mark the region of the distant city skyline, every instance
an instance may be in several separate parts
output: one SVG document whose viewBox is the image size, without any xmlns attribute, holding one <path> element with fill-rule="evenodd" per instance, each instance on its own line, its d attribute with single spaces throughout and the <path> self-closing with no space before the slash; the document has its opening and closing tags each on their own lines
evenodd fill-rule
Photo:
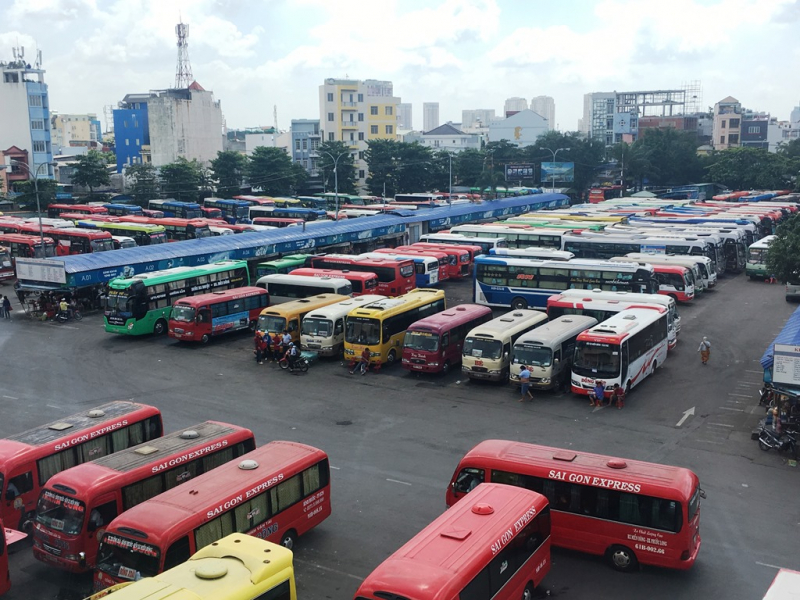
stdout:
<svg viewBox="0 0 800 600">
<path fill-rule="evenodd" d="M 194 78 L 221 101 L 227 126 L 235 128 L 273 124 L 273 106 L 277 106 L 279 127 L 289 129 L 291 119 L 319 117 L 317 86 L 327 78 L 392 80 L 395 95 L 413 106 L 414 129 L 423 129 L 422 102 L 439 102 L 439 123 L 460 122 L 462 111 L 482 106 L 502 114 L 506 98 L 552 96 L 558 109 L 556 126 L 565 131 L 577 130 L 585 93 L 598 92 L 675 89 L 694 79 L 703 82 L 702 109 L 732 95 L 745 106 L 785 120 L 798 104 L 797 89 L 785 83 L 787 69 L 800 59 L 793 33 L 800 24 L 800 4 L 791 0 L 673 0 L 667 11 L 662 5 L 624 0 L 520 3 L 495 0 L 410 1 L 387 5 L 355 0 L 346 12 L 323 0 L 300 0 L 294 3 L 265 3 L 253 0 L 230 3 L 207 0 L 144 0 L 140 2 L 76 0 L 13 0 L 4 7 L 0 31 L 0 60 L 10 61 L 12 46 L 25 46 L 28 61 L 41 49 L 53 112 L 103 114 L 103 107 L 115 104 L 128 93 L 168 88 L 174 85 L 177 54 L 174 28 L 180 19 L 189 26 L 188 48 Z M 401 36 L 387 36 L 373 24 L 390 22 L 405 33 Z"/>
</svg>

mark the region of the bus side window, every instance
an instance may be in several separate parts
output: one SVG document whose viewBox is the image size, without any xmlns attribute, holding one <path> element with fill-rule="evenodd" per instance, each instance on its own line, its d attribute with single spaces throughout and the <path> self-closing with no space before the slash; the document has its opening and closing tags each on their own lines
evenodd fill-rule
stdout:
<svg viewBox="0 0 800 600">
<path fill-rule="evenodd" d="M 627 377 L 627 373 L 629 364 L 628 345 L 628 341 L 624 341 L 622 345 L 621 352 L 621 379 L 623 383 L 623 389 L 625 386 L 625 381 Z"/>
<path fill-rule="evenodd" d="M 188 536 L 185 536 L 173 543 L 167 551 L 165 557 L 164 570 L 167 570 L 180 564 L 186 561 L 190 558 L 190 549 Z"/>
<path fill-rule="evenodd" d="M 198 313 L 198 322 L 201 323 L 210 322 L 210 310 L 206 308 L 202 308 Z"/>
<path fill-rule="evenodd" d="M 28 470 L 28 472 L 15 476 L 9 479 L 6 494 L 6 500 L 12 500 L 21 495 L 31 491 L 33 488 L 33 483 L 32 472 Z"/>
<path fill-rule="evenodd" d="M 483 469 L 470 468 L 466 468 L 461 470 L 455 481 L 454 488 L 456 492 L 467 493 L 471 491 L 481 483 L 485 481 L 485 473 Z"/>
<path fill-rule="evenodd" d="M 114 500 L 97 506 L 91 509 L 88 525 L 88 531 L 92 532 L 110 523 L 118 514 L 116 501 Z"/>
<path fill-rule="evenodd" d="M 287 331 L 292 332 L 297 330 L 298 328 L 298 323 L 297 319 L 292 319 L 289 323 L 287 329 Z"/>
<path fill-rule="evenodd" d="M 342 320 L 341 318 L 337 320 L 335 324 L 334 335 L 338 335 L 342 334 L 344 326 L 343 318 Z"/>
<path fill-rule="evenodd" d="M 446 348 L 449 344 L 449 336 L 450 338 L 449 332 L 447 332 L 442 335 L 442 348 Z"/>
</svg>

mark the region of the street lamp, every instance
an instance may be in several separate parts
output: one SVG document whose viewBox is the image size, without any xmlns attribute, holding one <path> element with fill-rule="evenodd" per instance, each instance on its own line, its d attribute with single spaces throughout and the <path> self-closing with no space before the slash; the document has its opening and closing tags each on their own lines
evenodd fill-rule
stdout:
<svg viewBox="0 0 800 600">
<path fill-rule="evenodd" d="M 28 174 L 33 180 L 34 184 L 38 219 L 42 257 L 45 257 L 45 246 L 44 241 L 42 219 L 38 186 L 39 172 L 42 167 L 54 166 L 58 163 L 40 163 L 34 172 L 26 163 L 12 159 L 11 160 L 11 166 L 23 167 Z"/>
<path fill-rule="evenodd" d="M 332 160 L 334 165 L 335 185 L 335 218 L 338 223 L 339 217 L 339 210 L 338 187 L 338 160 L 343 156 L 349 154 L 349 151 L 342 152 L 335 157 L 328 151 L 318 151 L 329 156 Z"/>
<path fill-rule="evenodd" d="M 553 159 L 552 159 L 554 164 L 556 161 L 556 156 L 559 151 L 570 151 L 570 148 L 559 148 L 554 151 L 548 148 L 544 148 L 544 149 L 549 151 L 552 155 Z M 551 191 L 554 191 L 555 176 L 554 172 L 552 179 Z"/>
<path fill-rule="evenodd" d="M 452 153 L 448 151 L 449 169 L 449 190 L 448 203 L 451 207 L 452 203 Z"/>
</svg>

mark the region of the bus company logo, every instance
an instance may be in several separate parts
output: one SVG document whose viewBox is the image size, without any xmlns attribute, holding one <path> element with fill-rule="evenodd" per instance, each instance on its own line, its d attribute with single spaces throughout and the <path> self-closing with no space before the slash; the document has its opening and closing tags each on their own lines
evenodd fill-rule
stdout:
<svg viewBox="0 0 800 600">
<path fill-rule="evenodd" d="M 533 274 L 528 274 L 521 273 L 517 274 L 516 279 L 521 280 L 531 280 L 535 279 Z"/>
<path fill-rule="evenodd" d="M 552 479 L 587 485 L 594 487 L 599 487 L 627 492 L 638 493 L 641 491 L 641 485 L 639 484 L 587 475 L 582 474 L 551 470 L 547 476 Z"/>
<path fill-rule="evenodd" d="M 191 473 L 189 471 L 185 471 L 176 476 L 176 482 L 182 482 L 187 480 L 191 477 Z"/>
<path fill-rule="evenodd" d="M 151 468 L 151 473 L 157 473 L 171 467 L 179 465 L 187 461 L 194 459 L 223 448 L 228 445 L 228 440 L 222 440 L 218 442 L 180 456 L 170 459 Z"/>
<path fill-rule="evenodd" d="M 247 513 L 246 517 L 248 520 L 252 520 L 260 514 L 260 509 L 258 508 L 254 508 L 254 509 Z"/>
<path fill-rule="evenodd" d="M 73 446 L 90 440 L 128 425 L 127 419 L 120 420 L 121 421 L 66 441 L 53 447 L 55 451 L 66 449 Z"/>
<path fill-rule="evenodd" d="M 507 560 L 503 560 L 501 563 L 500 570 L 500 574 L 501 574 L 507 570 L 508 566 L 508 562 Z"/>
</svg>

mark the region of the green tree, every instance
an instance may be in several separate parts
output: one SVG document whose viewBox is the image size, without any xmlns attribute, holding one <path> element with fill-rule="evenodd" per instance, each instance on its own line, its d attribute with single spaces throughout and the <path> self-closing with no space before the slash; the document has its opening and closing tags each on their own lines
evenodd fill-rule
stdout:
<svg viewBox="0 0 800 600">
<path fill-rule="evenodd" d="M 734 190 L 794 188 L 800 168 L 800 159 L 792 159 L 781 153 L 771 153 L 764 149 L 745 147 L 728 149 L 713 154 L 708 171 L 710 179 L 715 183 L 720 183 Z"/>
<path fill-rule="evenodd" d="M 249 159 L 246 170 L 247 178 L 250 186 L 261 191 L 265 195 L 286 196 L 290 195 L 305 181 L 306 173 L 302 167 L 292 162 L 291 158 L 284 150 L 274 147 L 266 147 L 260 146 L 255 149 Z"/>
<path fill-rule="evenodd" d="M 578 133 L 563 133 L 556 131 L 550 131 L 536 139 L 535 144 L 525 148 L 525 162 L 536 163 L 553 162 L 553 152 L 562 149 L 555 155 L 558 162 L 574 162 L 575 166 L 573 182 L 565 182 L 561 185 L 574 188 L 579 195 L 583 194 L 596 179 L 596 171 L 605 161 L 606 148 L 599 140 L 582 138 Z M 546 187 L 547 182 L 541 182 Z"/>
<path fill-rule="evenodd" d="M 393 140 L 378 139 L 367 141 L 368 147 L 364 155 L 370 171 L 366 181 L 367 188 L 372 195 L 381 196 L 385 192 L 387 197 L 393 197 L 397 192 L 397 165 L 400 159 L 400 143 Z"/>
<path fill-rule="evenodd" d="M 433 152 L 431 148 L 416 142 L 412 143 L 397 143 L 399 154 L 396 164 L 396 178 L 397 184 L 396 193 L 408 193 L 429 191 L 433 186 Z"/>
<path fill-rule="evenodd" d="M 692 132 L 676 130 L 672 128 L 650 130 L 640 139 L 633 143 L 637 152 L 642 151 L 646 155 L 650 165 L 647 177 L 650 184 L 655 185 L 679 185 L 702 181 L 704 177 L 701 161 L 697 154 L 698 144 L 696 134 Z"/>
<path fill-rule="evenodd" d="M 782 142 L 778 147 L 778 153 L 790 159 L 800 159 L 800 138 L 796 138 L 786 142 Z"/>
<path fill-rule="evenodd" d="M 36 209 L 36 187 L 33 180 L 26 180 L 14 184 L 14 190 L 22 195 L 17 197 L 15 200 L 19 205 L 31 209 Z M 40 179 L 37 181 L 39 197 L 41 207 L 44 211 L 48 205 L 55 202 L 56 193 L 58 192 L 58 185 L 56 181 L 52 179 Z"/>
<path fill-rule="evenodd" d="M 770 244 L 766 262 L 767 268 L 771 274 L 775 275 L 781 282 L 797 281 L 800 270 L 800 214 L 796 214 L 788 220 L 778 226 L 775 239 Z"/>
<path fill-rule="evenodd" d="M 317 151 L 319 157 L 318 168 L 323 172 L 323 182 L 325 190 L 334 190 L 337 176 L 339 193 L 356 195 L 356 170 L 352 151 L 348 145 L 341 141 L 326 141 L 319 145 Z M 338 157 L 336 163 L 338 172 L 334 175 L 334 160 Z"/>
<path fill-rule="evenodd" d="M 627 189 L 632 183 L 635 188 L 642 188 L 644 183 L 645 179 L 649 180 L 653 173 L 653 166 L 650 156 L 650 149 L 643 144 L 634 143 L 630 144 L 623 142 L 610 148 L 609 153 L 610 157 L 616 160 L 620 169 L 620 176 L 623 180 L 622 185 Z"/>
<path fill-rule="evenodd" d="M 160 190 L 159 181 L 157 169 L 150 163 L 128 165 L 125 170 L 125 175 L 129 183 L 127 187 L 129 193 L 134 197 L 134 201 L 141 206 L 146 207 L 149 200 L 158 198 Z"/>
<path fill-rule="evenodd" d="M 476 186 L 483 170 L 484 158 L 484 152 L 476 149 L 468 149 L 458 153 L 453 159 L 453 175 L 454 185 L 472 187 Z"/>
<path fill-rule="evenodd" d="M 162 166 L 159 173 L 162 193 L 167 197 L 186 202 L 198 202 L 200 196 L 199 192 L 204 183 L 205 178 L 203 166 L 195 159 L 189 161 L 183 157 L 179 157 L 176 161 Z"/>
<path fill-rule="evenodd" d="M 456 181 L 457 153 L 452 153 L 446 150 L 440 150 L 433 153 L 429 171 L 430 190 L 438 190 L 442 192 L 448 192 L 450 184 L 450 166 L 452 160 L 453 174 L 453 186 L 457 185 Z"/>
<path fill-rule="evenodd" d="M 108 170 L 108 164 L 102 153 L 96 150 L 90 150 L 87 154 L 78 157 L 71 179 L 72 183 L 89 189 L 90 197 L 94 192 L 94 187 L 111 184 Z"/>
<path fill-rule="evenodd" d="M 235 151 L 220 151 L 215 159 L 211 160 L 211 176 L 216 182 L 216 192 L 219 197 L 229 198 L 240 193 L 240 190 L 247 165 L 247 159 L 245 155 Z"/>
</svg>

